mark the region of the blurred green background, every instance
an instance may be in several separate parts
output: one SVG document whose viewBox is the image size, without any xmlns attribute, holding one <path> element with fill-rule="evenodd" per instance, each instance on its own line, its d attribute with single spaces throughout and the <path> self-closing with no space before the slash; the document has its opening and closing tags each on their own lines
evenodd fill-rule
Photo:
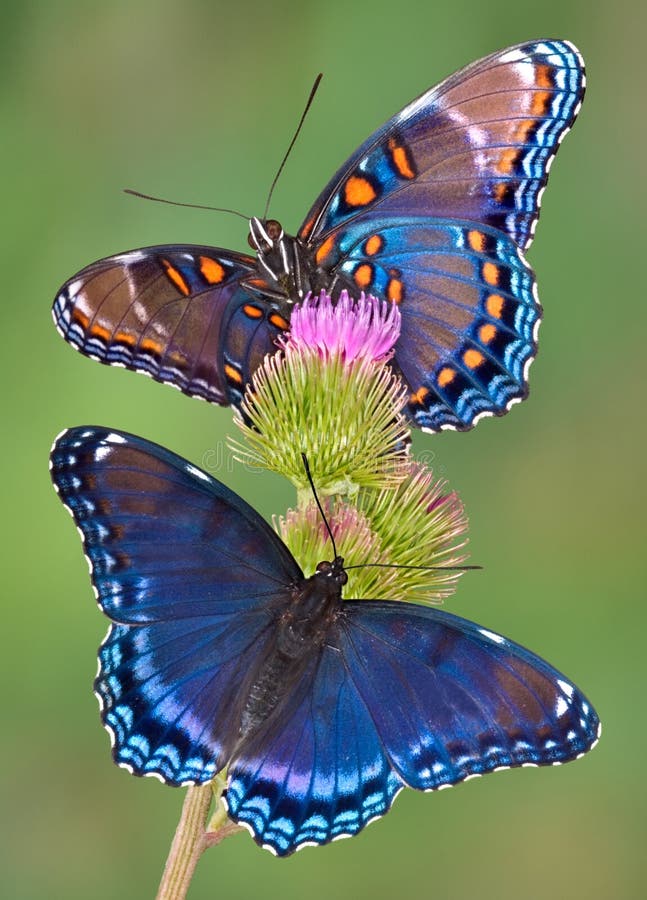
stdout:
<svg viewBox="0 0 647 900">
<path fill-rule="evenodd" d="M 149 779 L 134 779 L 112 765 L 91 687 L 106 622 L 95 607 L 76 532 L 50 486 L 46 461 L 53 437 L 66 426 L 92 423 L 132 430 L 203 464 L 268 516 L 293 503 L 292 489 L 278 479 L 241 476 L 224 447 L 232 413 L 196 402 L 135 374 L 94 364 L 72 351 L 56 334 L 48 312 L 57 287 L 75 271 L 99 256 L 160 242 L 199 242 L 246 250 L 246 227 L 231 216 L 165 207 L 125 197 L 122 186 L 261 214 L 272 176 L 290 138 L 315 72 L 326 73 L 317 101 L 275 195 L 272 212 L 293 233 L 329 175 L 367 134 L 417 94 L 464 63 L 528 37 L 567 37 L 578 44 L 588 64 L 588 92 L 581 116 L 553 168 L 531 261 L 537 270 L 545 317 L 530 399 L 502 420 L 485 420 L 470 434 L 417 435 L 414 448 L 461 493 L 471 517 L 471 553 L 486 571 L 465 578 L 447 607 L 532 647 L 581 685 L 599 711 L 606 730 L 593 754 L 565 768 L 513 771 L 431 796 L 406 791 L 388 816 L 356 838 L 278 862 L 241 834 L 206 854 L 199 866 L 190 898 L 387 898 L 397 895 L 443 898 L 627 898 L 644 896 L 645 799 L 642 766 L 645 742 L 644 659 L 644 401 L 638 385 L 644 370 L 644 209 L 637 180 L 644 165 L 644 97 L 635 78 L 643 57 L 644 7 L 549 0 L 541 4 L 453 2 L 395 4 L 381 0 L 222 4 L 206 0 L 88 3 L 3 3 L 1 96 L 4 250 L 2 315 L 4 456 L 2 683 L 3 896 L 14 898 L 143 898 L 153 896 L 184 796 Z"/>
</svg>

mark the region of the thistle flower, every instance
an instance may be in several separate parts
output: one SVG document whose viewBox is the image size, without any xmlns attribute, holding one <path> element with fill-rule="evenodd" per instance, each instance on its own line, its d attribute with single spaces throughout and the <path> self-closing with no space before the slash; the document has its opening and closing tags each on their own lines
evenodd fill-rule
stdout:
<svg viewBox="0 0 647 900">
<path fill-rule="evenodd" d="M 386 598 L 423 601 L 432 603 L 441 601 L 453 593 L 461 573 L 445 568 L 462 565 L 468 557 L 462 550 L 468 544 L 465 535 L 468 523 L 462 503 L 455 492 L 445 493 L 446 482 L 434 479 L 433 471 L 421 464 L 409 462 L 407 475 L 395 489 L 363 490 L 357 498 L 357 508 L 368 520 L 374 533 L 379 536 L 381 552 L 385 559 L 400 566 L 429 567 L 395 569 L 396 577 L 393 593 Z M 364 562 L 379 561 L 365 558 Z"/>
<path fill-rule="evenodd" d="M 383 362 L 387 360 L 400 334 L 401 318 L 397 305 L 363 293 L 356 302 L 343 290 L 335 306 L 323 290 L 318 298 L 309 294 L 301 305 L 295 308 L 291 318 L 290 332 L 283 345 L 288 349 L 317 349 L 324 358 L 339 353 L 347 364 L 359 359 Z"/>
<path fill-rule="evenodd" d="M 355 507 L 342 499 L 326 499 L 323 504 L 325 515 L 335 540 L 337 551 L 344 559 L 346 566 L 360 565 L 368 561 L 384 563 L 390 563 L 390 556 L 382 551 L 382 543 L 379 535 L 373 530 L 367 517 Z M 285 516 L 273 517 L 274 528 L 298 561 L 306 576 L 313 574 L 319 561 L 332 559 L 333 553 L 329 535 L 319 510 L 313 501 L 300 508 L 288 510 Z M 352 568 L 348 573 L 349 580 L 343 594 L 348 597 L 367 598 L 389 597 L 396 582 L 396 569 L 371 567 L 356 570 Z"/>
<path fill-rule="evenodd" d="M 437 604 L 453 592 L 461 573 L 444 568 L 462 564 L 467 557 L 461 551 L 466 543 L 467 520 L 461 502 L 455 492 L 443 493 L 446 483 L 434 479 L 432 471 L 421 465 L 410 463 L 405 477 L 397 487 L 378 490 L 365 489 L 359 492 L 352 505 L 342 499 L 328 499 L 323 506 L 339 553 L 344 559 L 349 578 L 344 594 L 347 598 L 362 599 L 413 600 Z M 289 510 L 285 517 L 274 518 L 274 528 L 291 550 L 306 575 L 312 574 L 320 561 L 332 558 L 332 548 L 327 530 L 317 506 L 312 502 L 296 510 Z"/>
<path fill-rule="evenodd" d="M 315 483 L 321 494 L 351 494 L 365 486 L 378 488 L 397 485 L 406 470 L 401 469 L 408 457 L 408 427 L 402 413 L 407 391 L 396 372 L 384 365 L 399 334 L 400 316 L 396 306 L 363 294 L 355 302 L 344 291 L 335 305 L 324 291 L 317 299 L 309 296 L 292 312 L 291 333 L 284 339 L 281 351 L 265 358 L 247 390 L 236 421 L 246 443 L 232 442 L 234 453 L 241 462 L 275 471 L 291 479 L 300 490 L 309 490 L 301 453 L 307 456 Z"/>
</svg>

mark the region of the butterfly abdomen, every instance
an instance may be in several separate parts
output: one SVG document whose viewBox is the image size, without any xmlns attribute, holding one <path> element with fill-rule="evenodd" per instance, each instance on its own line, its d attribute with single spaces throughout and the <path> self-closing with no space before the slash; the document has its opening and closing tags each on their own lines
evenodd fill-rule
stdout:
<svg viewBox="0 0 647 900">
<path fill-rule="evenodd" d="M 292 680 L 290 676 L 294 668 L 294 661 L 275 651 L 272 655 L 266 658 L 254 681 L 242 713 L 240 735 L 242 739 L 255 731 L 269 717 L 276 707 L 286 684 Z"/>
<path fill-rule="evenodd" d="M 342 607 L 341 587 L 336 577 L 329 577 L 328 570 L 324 572 L 319 571 L 293 588 L 293 601 L 278 620 L 274 638 L 258 667 L 241 717 L 241 737 L 247 737 L 268 719 L 284 697 L 289 695 L 318 654 Z"/>
</svg>

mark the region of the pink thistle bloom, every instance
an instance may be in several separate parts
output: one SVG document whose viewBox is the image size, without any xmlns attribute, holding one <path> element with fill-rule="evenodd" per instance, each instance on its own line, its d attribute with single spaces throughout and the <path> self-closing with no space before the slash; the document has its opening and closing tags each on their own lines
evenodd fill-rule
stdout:
<svg viewBox="0 0 647 900">
<path fill-rule="evenodd" d="M 461 503 L 457 493 L 453 491 L 447 494 L 437 496 L 432 499 L 427 508 L 427 512 L 431 513 L 443 504 L 450 501 L 453 507 Z"/>
<path fill-rule="evenodd" d="M 362 293 L 356 301 L 344 290 L 335 304 L 324 290 L 319 296 L 307 295 L 303 302 L 294 308 L 291 315 L 290 334 L 283 343 L 286 350 L 318 349 L 320 356 L 341 355 L 347 364 L 359 359 L 382 363 L 388 359 L 400 334 L 401 318 L 397 305 Z"/>
</svg>

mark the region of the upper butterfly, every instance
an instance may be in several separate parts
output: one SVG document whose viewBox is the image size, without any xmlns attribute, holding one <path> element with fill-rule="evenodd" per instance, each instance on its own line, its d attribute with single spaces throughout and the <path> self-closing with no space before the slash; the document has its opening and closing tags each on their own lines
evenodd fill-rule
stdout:
<svg viewBox="0 0 647 900">
<path fill-rule="evenodd" d="M 541 198 L 555 151 L 580 110 L 585 81 L 582 57 L 570 42 L 547 40 L 516 45 L 471 64 L 416 99 L 370 137 L 337 172 L 316 201 L 295 238 L 285 234 L 277 221 L 251 218 L 249 241 L 257 257 L 205 246 L 173 245 L 150 247 L 106 258 L 85 268 L 62 286 L 52 309 L 57 329 L 72 346 L 98 361 L 141 371 L 190 395 L 221 404 L 239 404 L 244 388 L 267 352 L 275 352 L 277 335 L 289 328 L 290 310 L 310 291 L 325 290 L 335 298 L 344 287 L 352 294 L 364 291 L 401 304 L 402 330 L 393 361 L 411 391 L 407 410 L 414 423 L 426 430 L 469 429 L 484 415 L 501 415 L 528 394 L 527 373 L 537 348 L 536 339 L 541 314 L 534 277 L 522 254 L 532 240 Z"/>
</svg>

